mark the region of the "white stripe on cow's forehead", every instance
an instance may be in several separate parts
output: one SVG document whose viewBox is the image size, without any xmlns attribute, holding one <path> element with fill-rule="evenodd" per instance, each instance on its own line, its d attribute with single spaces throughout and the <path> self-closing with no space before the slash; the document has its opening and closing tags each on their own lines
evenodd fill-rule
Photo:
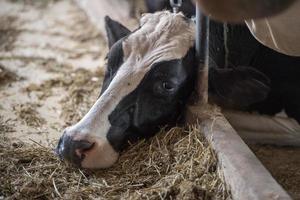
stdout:
<svg viewBox="0 0 300 200">
<path fill-rule="evenodd" d="M 89 127 L 89 131 L 101 138 L 105 138 L 110 126 L 108 119 L 109 114 L 113 111 L 122 99 L 130 93 L 135 90 L 153 64 L 158 62 L 183 58 L 194 43 L 195 26 L 193 22 L 189 22 L 184 18 L 182 14 L 174 14 L 167 11 L 157 12 L 158 13 L 144 15 L 140 21 L 141 27 L 130 35 L 128 38 L 123 41 L 124 62 L 120 67 L 115 76 L 108 87 L 96 102 L 91 109 L 86 115 L 74 128 L 85 127 Z"/>
<path fill-rule="evenodd" d="M 195 35 L 195 27 L 194 23 L 187 21 L 184 17 L 182 13 L 173 14 L 168 11 L 164 11 L 151 14 L 145 14 L 140 21 L 141 27 L 136 31 L 129 36 L 123 43 L 124 61 L 129 60 L 130 63 L 139 65 L 139 67 L 149 67 L 155 62 L 159 62 L 165 60 L 179 59 L 183 57 L 191 47 L 194 43 Z"/>
</svg>

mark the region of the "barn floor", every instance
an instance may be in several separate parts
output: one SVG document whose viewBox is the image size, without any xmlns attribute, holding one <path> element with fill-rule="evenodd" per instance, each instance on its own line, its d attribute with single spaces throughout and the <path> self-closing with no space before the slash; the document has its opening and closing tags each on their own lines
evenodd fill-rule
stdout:
<svg viewBox="0 0 300 200">
<path fill-rule="evenodd" d="M 99 92 L 103 75 L 104 60 L 107 51 L 104 38 L 89 22 L 85 14 L 77 7 L 73 1 L 43 0 L 0 0 L 0 135 L 5 134 L 12 141 L 27 143 L 36 143 L 46 146 L 54 147 L 64 127 L 78 121 L 95 101 Z M 279 182 L 296 199 L 300 199 L 300 149 L 263 147 L 254 146 L 254 151 Z"/>
<path fill-rule="evenodd" d="M 285 190 L 289 192 L 293 199 L 300 200 L 300 148 L 285 147 L 281 147 L 263 146 L 254 145 L 250 147 L 260 160 L 278 182 L 278 183 L 282 185 Z"/>
<path fill-rule="evenodd" d="M 47 145 L 53 140 L 57 140 L 61 133 L 62 127 L 75 122 L 85 113 L 95 100 L 100 90 L 104 60 L 107 51 L 104 39 L 89 22 L 84 13 L 71 1 L 57 1 L 45 0 L 41 1 L 13 0 L 7 1 L 0 1 L 0 88 L 1 92 L 0 96 L 1 102 L 0 112 L 1 120 L 12 127 L 14 131 L 9 134 L 10 138 L 29 142 L 33 141 Z"/>
</svg>

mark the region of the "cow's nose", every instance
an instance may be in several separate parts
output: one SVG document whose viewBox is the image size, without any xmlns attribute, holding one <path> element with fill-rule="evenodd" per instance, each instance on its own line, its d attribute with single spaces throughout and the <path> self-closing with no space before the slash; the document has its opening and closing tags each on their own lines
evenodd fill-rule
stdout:
<svg viewBox="0 0 300 200">
<path fill-rule="evenodd" d="M 93 148 L 94 145 L 95 144 L 88 141 L 82 140 L 73 140 L 72 137 L 69 136 L 65 134 L 63 134 L 63 135 L 60 139 L 55 151 L 58 156 L 62 159 L 64 160 L 64 159 L 69 161 L 79 166 L 81 165 L 81 161 L 84 159 L 86 154 L 85 153 Z"/>
</svg>

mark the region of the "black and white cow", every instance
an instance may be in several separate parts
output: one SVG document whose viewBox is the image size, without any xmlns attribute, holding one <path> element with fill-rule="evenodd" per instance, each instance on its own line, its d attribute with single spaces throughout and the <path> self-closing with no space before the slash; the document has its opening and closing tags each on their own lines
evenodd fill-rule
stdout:
<svg viewBox="0 0 300 200">
<path fill-rule="evenodd" d="M 56 150 L 60 157 L 85 168 L 102 168 L 111 166 L 118 159 L 119 153 L 126 145 L 128 140 L 136 140 L 140 138 L 152 136 L 162 126 L 175 124 L 193 90 L 196 76 L 196 67 L 194 47 L 195 31 L 195 24 L 180 13 L 174 14 L 167 11 L 144 15 L 140 21 L 140 27 L 132 32 L 117 22 L 106 17 L 106 26 L 110 49 L 108 55 L 108 62 L 102 90 L 100 96 L 87 114 L 76 125 L 66 128 Z M 224 39 L 224 25 L 211 21 L 211 38 L 210 61 L 212 66 L 209 73 L 209 89 L 211 100 L 226 107 L 257 111 L 268 114 L 273 114 L 285 109 L 288 115 L 300 121 L 300 104 L 299 81 L 297 77 L 300 73 L 300 59 L 287 56 L 275 52 L 263 46 L 255 40 L 245 26 L 230 25 L 226 26 L 226 43 Z"/>
</svg>

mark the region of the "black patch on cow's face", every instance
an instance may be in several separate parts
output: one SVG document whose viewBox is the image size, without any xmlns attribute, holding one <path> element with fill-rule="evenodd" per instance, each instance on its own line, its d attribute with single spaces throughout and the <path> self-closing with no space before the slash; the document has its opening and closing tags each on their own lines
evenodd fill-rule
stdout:
<svg viewBox="0 0 300 200">
<path fill-rule="evenodd" d="M 123 62 L 124 55 L 122 45 L 123 40 L 132 32 L 124 26 L 118 22 L 111 19 L 110 17 L 106 16 L 105 19 L 105 26 L 107 37 L 109 49 L 109 52 L 107 56 L 107 65 L 103 83 L 100 95 L 106 90 L 114 76 Z"/>
<path fill-rule="evenodd" d="M 109 116 L 109 120 L 111 127 L 107 135 L 107 138 L 116 151 L 120 151 L 126 144 L 128 140 L 133 141 L 137 140 L 137 139 L 151 136 L 158 131 L 161 126 L 170 125 L 175 123 L 185 105 L 188 98 L 192 92 L 195 79 L 195 69 L 196 71 L 194 49 L 191 49 L 183 59 L 179 59 L 155 63 L 135 90 L 125 97 L 123 99 Z"/>
<path fill-rule="evenodd" d="M 123 54 L 122 43 L 123 40 L 122 39 L 118 41 L 111 47 L 109 52 L 107 56 L 107 65 L 105 74 L 102 88 L 100 94 L 101 95 L 107 88 L 114 77 L 119 68 L 123 63 L 123 58 L 124 58 Z"/>
</svg>

